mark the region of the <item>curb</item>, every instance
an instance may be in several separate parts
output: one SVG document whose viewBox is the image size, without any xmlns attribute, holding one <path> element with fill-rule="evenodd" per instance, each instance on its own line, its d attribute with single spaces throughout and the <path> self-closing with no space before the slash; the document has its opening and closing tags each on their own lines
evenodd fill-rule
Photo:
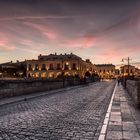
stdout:
<svg viewBox="0 0 140 140">
<path fill-rule="evenodd" d="M 105 137 L 106 133 L 109 120 L 111 111 L 112 103 L 113 103 L 114 95 L 115 95 L 118 84 L 116 81 L 116 84 L 114 88 L 112 96 L 107 110 L 104 121 L 102 126 L 98 140 L 105 140 Z"/>
</svg>

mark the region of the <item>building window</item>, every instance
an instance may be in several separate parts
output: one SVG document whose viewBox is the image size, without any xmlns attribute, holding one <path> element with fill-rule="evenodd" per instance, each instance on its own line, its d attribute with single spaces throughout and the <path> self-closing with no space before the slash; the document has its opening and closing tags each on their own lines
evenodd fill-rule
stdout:
<svg viewBox="0 0 140 140">
<path fill-rule="evenodd" d="M 103 72 L 105 73 L 105 68 Z"/>
<path fill-rule="evenodd" d="M 124 74 L 124 69 L 122 69 L 121 72 L 122 73 Z"/>
<path fill-rule="evenodd" d="M 35 66 L 35 70 L 38 70 L 39 68 L 37 63 Z"/>
<path fill-rule="evenodd" d="M 29 65 L 29 70 L 32 71 L 32 67 L 33 66 Z"/>
<path fill-rule="evenodd" d="M 69 66 L 68 62 L 66 62 L 64 68 L 64 70 L 69 70 Z"/>
<path fill-rule="evenodd" d="M 54 68 L 53 69 L 53 64 L 50 64 L 49 66 L 49 70 L 53 70 Z"/>
<path fill-rule="evenodd" d="M 57 70 L 60 70 L 61 68 L 60 63 L 58 63 L 57 66 Z"/>
<path fill-rule="evenodd" d="M 76 63 L 73 63 L 72 69 L 75 70 L 76 70 Z"/>
<path fill-rule="evenodd" d="M 46 65 L 44 64 L 42 64 L 42 70 L 46 70 Z"/>
<path fill-rule="evenodd" d="M 102 72 L 100 69 L 100 74 Z"/>
<path fill-rule="evenodd" d="M 129 73 L 128 70 L 129 69 L 126 69 L 126 73 Z"/>
</svg>

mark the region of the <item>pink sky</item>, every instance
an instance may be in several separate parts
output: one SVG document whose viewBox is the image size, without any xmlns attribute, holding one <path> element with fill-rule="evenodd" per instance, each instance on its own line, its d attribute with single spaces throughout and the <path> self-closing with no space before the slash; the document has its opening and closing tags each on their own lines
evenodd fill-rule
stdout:
<svg viewBox="0 0 140 140">
<path fill-rule="evenodd" d="M 133 62 L 140 62 L 140 15 L 139 9 L 140 5 L 140 2 L 136 1 L 132 3 L 131 1 L 127 1 L 127 3 L 118 1 L 117 3 L 102 3 L 89 1 L 78 4 L 72 0 L 69 4 L 66 0 L 62 0 L 63 2 L 58 1 L 54 0 L 55 4 L 53 2 L 47 1 L 43 3 L 38 3 L 34 4 L 26 2 L 19 3 L 3 2 L 0 3 L 0 64 L 1 63 L 13 60 L 13 61 L 20 60 L 37 58 L 39 54 L 61 53 L 73 53 L 85 59 L 89 58 L 94 63 L 108 63 L 119 64 L 122 58 L 128 57 L 128 56 L 132 58 Z"/>
</svg>

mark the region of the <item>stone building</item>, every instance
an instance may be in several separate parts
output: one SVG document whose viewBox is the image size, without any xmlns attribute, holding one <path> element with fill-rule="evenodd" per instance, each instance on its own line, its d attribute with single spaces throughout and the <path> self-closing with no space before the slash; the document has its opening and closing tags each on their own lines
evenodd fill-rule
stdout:
<svg viewBox="0 0 140 140">
<path fill-rule="evenodd" d="M 50 77 L 55 78 L 63 75 L 64 76 L 72 76 L 79 75 L 80 77 L 84 76 L 87 72 L 91 74 L 93 74 L 95 69 L 95 65 L 94 65 L 88 60 L 84 61 L 83 59 L 78 56 L 74 54 L 61 54 L 57 55 L 55 52 L 55 54 L 45 55 L 40 55 L 38 56 L 38 60 L 27 60 L 27 77 Z"/>
<path fill-rule="evenodd" d="M 26 61 L 19 62 L 18 59 L 16 63 L 15 61 L 15 63 L 11 61 L 12 62 L 8 62 L 0 64 L 0 78 L 12 78 L 25 77 L 26 75 Z"/>
<path fill-rule="evenodd" d="M 112 78 L 116 77 L 115 76 L 115 65 L 111 64 L 99 64 L 94 66 L 96 66 L 96 72 L 100 77 L 101 78 L 107 79 Z"/>
<path fill-rule="evenodd" d="M 136 68 L 135 69 L 135 74 L 133 74 L 137 77 L 140 77 L 140 69 Z"/>
<path fill-rule="evenodd" d="M 130 65 L 128 66 L 129 65 L 125 65 L 120 67 L 121 75 L 122 76 L 128 76 L 128 72 L 130 76 L 134 75 L 138 75 L 139 73 L 139 69 L 136 69 L 135 66 Z"/>
</svg>

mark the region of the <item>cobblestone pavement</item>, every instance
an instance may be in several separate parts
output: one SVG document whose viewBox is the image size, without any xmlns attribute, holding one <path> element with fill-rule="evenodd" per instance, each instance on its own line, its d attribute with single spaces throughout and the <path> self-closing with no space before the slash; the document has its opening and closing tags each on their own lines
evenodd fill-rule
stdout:
<svg viewBox="0 0 140 140">
<path fill-rule="evenodd" d="M 94 140 L 98 139 L 99 134 L 105 114 L 114 88 L 115 82 L 107 81 L 105 82 L 100 82 L 94 83 L 88 86 L 84 86 L 79 88 L 48 95 L 27 100 L 28 101 L 23 101 L 0 106 L 0 140 L 80 140 L 87 140 L 94 139 Z"/>
</svg>

